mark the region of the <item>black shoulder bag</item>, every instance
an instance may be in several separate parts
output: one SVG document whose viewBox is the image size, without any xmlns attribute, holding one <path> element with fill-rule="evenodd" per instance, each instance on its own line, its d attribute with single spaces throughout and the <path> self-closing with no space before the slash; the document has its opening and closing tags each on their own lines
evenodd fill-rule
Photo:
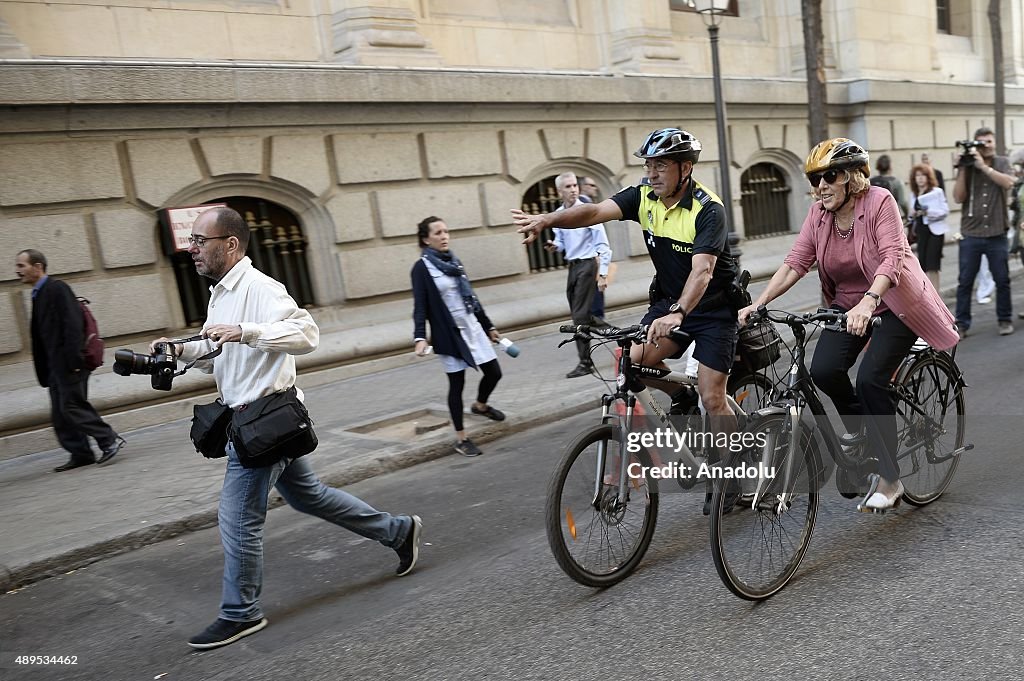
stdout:
<svg viewBox="0 0 1024 681">
<path fill-rule="evenodd" d="M 297 397 L 297 392 L 294 386 L 285 391 L 265 396 L 247 405 L 242 405 L 233 411 L 228 434 L 236 450 L 240 464 L 247 468 L 257 468 L 271 465 L 283 458 L 297 458 L 314 451 L 318 443 L 307 409 Z"/>
</svg>

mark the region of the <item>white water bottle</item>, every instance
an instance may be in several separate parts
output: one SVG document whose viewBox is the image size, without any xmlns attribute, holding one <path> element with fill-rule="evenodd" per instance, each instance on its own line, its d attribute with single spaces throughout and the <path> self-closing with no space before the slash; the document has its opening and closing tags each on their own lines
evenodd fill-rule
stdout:
<svg viewBox="0 0 1024 681">
<path fill-rule="evenodd" d="M 502 346 L 505 352 L 511 357 L 516 358 L 520 353 L 520 349 L 510 340 L 506 338 L 500 338 L 497 343 Z"/>
</svg>

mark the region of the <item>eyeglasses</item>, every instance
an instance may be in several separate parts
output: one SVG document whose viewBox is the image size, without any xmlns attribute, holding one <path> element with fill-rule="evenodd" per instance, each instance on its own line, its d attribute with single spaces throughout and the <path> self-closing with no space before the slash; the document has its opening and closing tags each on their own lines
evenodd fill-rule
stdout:
<svg viewBox="0 0 1024 681">
<path fill-rule="evenodd" d="M 834 184 L 838 178 L 839 172 L 831 169 L 823 172 L 808 173 L 807 176 L 808 180 L 813 187 L 817 187 L 820 183 L 821 179 L 824 179 L 827 184 Z"/>
<path fill-rule="evenodd" d="M 655 170 L 659 173 L 665 172 L 670 166 L 670 162 L 663 161 L 659 161 L 653 162 L 648 161 L 643 164 L 643 167 L 646 172 L 650 172 L 651 170 Z"/>
<path fill-rule="evenodd" d="M 213 240 L 230 238 L 231 235 L 213 236 L 198 236 L 190 235 L 188 238 L 189 247 L 194 246 L 201 248 L 203 248 L 207 242 Z"/>
</svg>

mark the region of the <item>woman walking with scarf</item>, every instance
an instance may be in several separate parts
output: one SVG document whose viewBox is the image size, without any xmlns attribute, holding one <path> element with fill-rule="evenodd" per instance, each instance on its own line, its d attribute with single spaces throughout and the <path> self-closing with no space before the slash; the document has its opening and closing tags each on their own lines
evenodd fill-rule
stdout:
<svg viewBox="0 0 1024 681">
<path fill-rule="evenodd" d="M 465 457 L 479 456 L 482 452 L 466 435 L 463 425 L 463 393 L 466 367 L 478 368 L 483 374 L 471 412 L 498 421 L 504 420 L 504 414 L 488 405 L 487 401 L 502 375 L 492 344 L 500 337 L 475 295 L 461 262 L 450 250 L 449 228 L 441 218 L 430 216 L 418 223 L 418 236 L 422 254 L 411 270 L 414 299 L 414 334 L 416 355 L 424 356 L 428 351 L 426 320 L 430 322 L 433 349 L 442 361 L 449 382 L 448 403 L 452 421 L 458 439 L 454 450 Z"/>
</svg>

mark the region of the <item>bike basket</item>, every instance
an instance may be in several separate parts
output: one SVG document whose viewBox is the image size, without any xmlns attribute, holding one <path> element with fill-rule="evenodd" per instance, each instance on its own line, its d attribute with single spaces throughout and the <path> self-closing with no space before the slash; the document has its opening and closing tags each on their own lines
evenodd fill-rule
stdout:
<svg viewBox="0 0 1024 681">
<path fill-rule="evenodd" d="M 770 365 L 780 358 L 781 352 L 782 339 L 773 323 L 769 321 L 764 321 L 754 324 L 749 324 L 740 329 L 737 344 L 737 356 L 751 371 L 757 371 Z"/>
</svg>

